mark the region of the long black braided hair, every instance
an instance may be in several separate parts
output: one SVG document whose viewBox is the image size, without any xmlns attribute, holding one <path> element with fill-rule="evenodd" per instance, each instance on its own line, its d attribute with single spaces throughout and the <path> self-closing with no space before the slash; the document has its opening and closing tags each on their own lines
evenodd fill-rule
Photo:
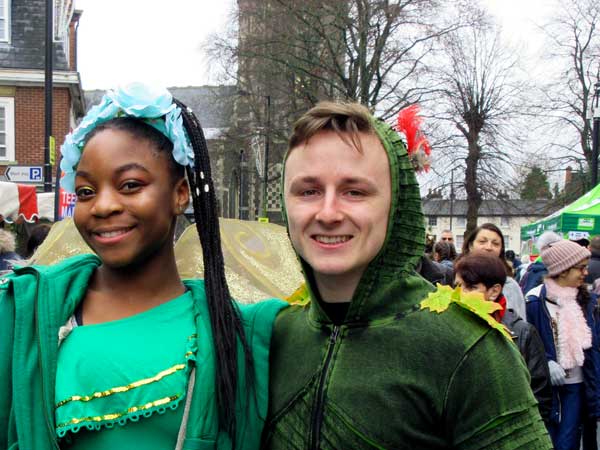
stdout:
<svg viewBox="0 0 600 450">
<path fill-rule="evenodd" d="M 217 205 L 211 174 L 208 150 L 201 125 L 194 113 L 182 103 L 174 99 L 173 101 L 180 107 L 184 125 L 194 152 L 194 168 L 185 167 L 192 197 L 195 220 L 203 251 L 205 289 L 210 317 L 215 353 L 216 370 L 215 377 L 217 403 L 219 415 L 219 429 L 229 433 L 235 449 L 236 435 L 235 404 L 238 387 L 238 370 L 237 339 L 240 339 L 244 353 L 246 392 L 253 392 L 252 388 L 254 368 L 253 360 L 243 329 L 239 312 L 230 295 L 224 273 L 224 262 L 221 247 L 219 221 L 216 213 Z M 102 130 L 111 129 L 125 131 L 140 139 L 145 139 L 152 143 L 158 151 L 163 151 L 168 155 L 169 167 L 174 182 L 184 176 L 184 168 L 175 161 L 172 154 L 173 144 L 166 136 L 139 118 L 127 116 L 113 118 L 99 125 L 89 132 L 86 138 L 86 142 Z"/>
<path fill-rule="evenodd" d="M 204 278 L 208 307 L 210 314 L 216 361 L 216 390 L 219 415 L 219 427 L 229 434 L 235 448 L 236 434 L 235 405 L 238 386 L 238 371 L 237 338 L 241 341 L 244 354 L 247 381 L 252 382 L 254 367 L 252 356 L 246 339 L 238 309 L 232 300 L 226 283 L 218 217 L 216 213 L 217 203 L 211 173 L 208 149 L 201 125 L 194 113 L 180 101 L 173 99 L 182 111 L 182 119 L 194 152 L 194 169 L 186 165 L 186 170 L 192 198 L 196 226 L 203 250 Z M 251 392 L 250 385 L 246 391 Z"/>
</svg>

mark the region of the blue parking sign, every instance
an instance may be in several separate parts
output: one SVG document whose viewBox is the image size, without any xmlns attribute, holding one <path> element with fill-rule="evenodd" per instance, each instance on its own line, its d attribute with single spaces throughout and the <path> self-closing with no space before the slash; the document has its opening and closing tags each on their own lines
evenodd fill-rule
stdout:
<svg viewBox="0 0 600 450">
<path fill-rule="evenodd" d="M 33 181 L 42 181 L 42 168 L 40 167 L 31 167 L 30 170 L 30 180 Z"/>
</svg>

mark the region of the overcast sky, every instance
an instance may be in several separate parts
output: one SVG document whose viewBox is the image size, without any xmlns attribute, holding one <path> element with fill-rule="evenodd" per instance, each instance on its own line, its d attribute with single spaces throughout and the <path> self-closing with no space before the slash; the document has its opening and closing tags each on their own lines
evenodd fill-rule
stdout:
<svg viewBox="0 0 600 450">
<path fill-rule="evenodd" d="M 206 84 L 210 82 L 210 72 L 201 47 L 208 35 L 223 28 L 227 18 L 236 2 L 232 0 L 170 0 L 166 2 L 157 0 L 76 0 L 76 8 L 83 10 L 78 32 L 78 64 L 84 89 L 105 89 L 130 81 L 144 81 L 165 86 L 182 86 Z M 544 40 L 537 28 L 549 11 L 549 0 L 483 0 L 484 4 L 502 25 L 509 39 L 524 48 L 526 54 L 538 51 Z"/>
<path fill-rule="evenodd" d="M 201 47 L 207 35 L 222 28 L 233 5 L 234 0 L 170 0 L 166 1 L 152 0 L 76 0 L 76 8 L 83 11 L 78 30 L 78 66 L 84 89 L 110 88 L 129 81 L 142 81 L 165 86 L 182 86 L 207 84 L 209 71 Z"/>
</svg>

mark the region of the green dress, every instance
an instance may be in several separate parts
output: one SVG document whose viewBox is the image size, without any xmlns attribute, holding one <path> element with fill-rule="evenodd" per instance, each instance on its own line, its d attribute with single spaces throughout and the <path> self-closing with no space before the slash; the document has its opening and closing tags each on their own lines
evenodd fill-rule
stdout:
<svg viewBox="0 0 600 450">
<path fill-rule="evenodd" d="M 143 448 L 147 450 L 174 449 L 183 414 L 189 376 L 196 352 L 196 331 L 191 293 L 187 292 L 181 296 L 142 313 L 123 319 L 99 324 L 76 326 L 61 343 L 58 356 L 55 400 L 56 433 L 61 440 L 61 448 L 93 450 Z"/>
</svg>

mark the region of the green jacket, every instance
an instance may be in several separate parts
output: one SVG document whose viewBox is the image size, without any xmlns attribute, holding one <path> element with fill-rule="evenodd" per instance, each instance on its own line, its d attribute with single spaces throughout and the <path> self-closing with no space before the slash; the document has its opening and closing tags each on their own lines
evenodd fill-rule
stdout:
<svg viewBox="0 0 600 450">
<path fill-rule="evenodd" d="M 54 414 L 56 369 L 58 348 L 58 331 L 71 315 L 84 295 L 91 275 L 101 262 L 95 255 L 81 255 L 66 260 L 54 266 L 18 268 L 14 273 L 0 280 L 0 390 L 3 394 L 0 398 L 0 448 L 28 450 L 57 450 Z M 226 435 L 218 432 L 216 397 L 214 389 L 215 364 L 210 321 L 205 298 L 204 285 L 201 280 L 184 281 L 194 298 L 198 341 L 196 376 L 184 449 L 230 449 L 231 443 Z M 248 394 L 252 400 L 247 402 L 243 358 L 240 358 L 240 368 L 237 424 L 239 449 L 257 449 L 266 413 L 268 377 L 268 352 L 273 319 L 285 303 L 277 301 L 267 301 L 254 305 L 241 305 L 240 310 L 254 358 L 255 370 L 254 377 L 255 391 Z"/>
<path fill-rule="evenodd" d="M 443 314 L 420 309 L 419 304 L 434 288 L 413 271 L 424 250 L 424 225 L 418 186 L 404 147 L 397 134 L 379 121 L 375 127 L 388 154 L 392 179 L 392 202 L 386 240 L 381 251 L 366 270 L 353 296 L 346 318 L 341 325 L 333 325 L 315 297 L 310 267 L 302 261 L 311 302 L 307 305 L 288 308 L 277 316 L 271 350 L 271 376 L 269 413 L 262 448 L 294 450 L 321 449 L 401 449 L 420 450 L 451 449 L 550 449 L 551 445 L 530 389 L 527 370 L 516 346 L 474 314 L 453 303 Z"/>
</svg>

